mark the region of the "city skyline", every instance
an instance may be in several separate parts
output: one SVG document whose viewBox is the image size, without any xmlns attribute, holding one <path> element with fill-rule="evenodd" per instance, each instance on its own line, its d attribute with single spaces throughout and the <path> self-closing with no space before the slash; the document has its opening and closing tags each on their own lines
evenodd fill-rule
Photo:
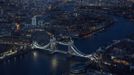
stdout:
<svg viewBox="0 0 134 75">
<path fill-rule="evenodd" d="M 0 0 L 0 75 L 134 75 L 134 0 Z"/>
</svg>

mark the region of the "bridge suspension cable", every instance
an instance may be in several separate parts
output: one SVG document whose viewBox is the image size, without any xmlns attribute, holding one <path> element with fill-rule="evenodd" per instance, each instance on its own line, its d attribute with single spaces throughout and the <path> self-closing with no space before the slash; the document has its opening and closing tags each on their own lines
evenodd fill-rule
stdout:
<svg viewBox="0 0 134 75">
<path fill-rule="evenodd" d="M 33 44 L 34 48 L 43 49 L 45 49 L 49 47 L 50 43 L 48 43 L 48 44 L 44 46 L 40 46 L 37 42 L 33 42 L 35 43 Z"/>
<path fill-rule="evenodd" d="M 78 48 L 74 45 L 71 46 L 72 49 L 76 54 L 77 55 L 79 56 L 89 58 L 87 57 L 92 56 L 90 54 L 88 55 L 84 53 L 77 49 Z"/>
</svg>

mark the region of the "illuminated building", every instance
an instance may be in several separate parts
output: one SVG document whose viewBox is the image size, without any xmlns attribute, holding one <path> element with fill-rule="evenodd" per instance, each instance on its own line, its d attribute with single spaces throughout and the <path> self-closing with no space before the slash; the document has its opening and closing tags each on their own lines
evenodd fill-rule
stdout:
<svg viewBox="0 0 134 75">
<path fill-rule="evenodd" d="M 35 26 L 43 26 L 44 24 L 44 16 L 40 15 L 37 15 L 33 17 L 32 20 L 32 25 Z"/>
<path fill-rule="evenodd" d="M 35 15 L 32 19 L 32 25 L 36 26 L 37 24 L 36 16 Z"/>
<path fill-rule="evenodd" d="M 16 23 L 16 31 L 19 31 L 20 29 L 20 24 L 18 23 Z"/>
</svg>

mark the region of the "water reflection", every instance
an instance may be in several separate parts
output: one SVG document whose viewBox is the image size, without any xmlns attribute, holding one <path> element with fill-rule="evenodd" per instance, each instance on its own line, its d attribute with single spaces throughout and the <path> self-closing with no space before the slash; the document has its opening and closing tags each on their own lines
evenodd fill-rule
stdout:
<svg viewBox="0 0 134 75">
<path fill-rule="evenodd" d="M 57 71 L 61 68 L 59 68 L 60 63 L 58 62 L 60 62 L 58 58 L 59 57 L 55 55 L 51 57 L 51 74 L 53 75 L 57 75 Z"/>
<path fill-rule="evenodd" d="M 38 56 L 38 52 L 37 51 L 33 51 L 32 53 L 34 61 L 35 60 L 37 60 Z"/>
<path fill-rule="evenodd" d="M 58 64 L 58 59 L 55 55 L 52 59 L 51 63 L 52 65 L 52 69 L 55 70 L 57 68 Z"/>
</svg>

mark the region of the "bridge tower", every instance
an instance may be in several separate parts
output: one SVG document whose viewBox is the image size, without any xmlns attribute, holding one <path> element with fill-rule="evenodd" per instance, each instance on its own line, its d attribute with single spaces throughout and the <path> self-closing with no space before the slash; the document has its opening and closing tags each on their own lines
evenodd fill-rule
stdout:
<svg viewBox="0 0 134 75">
<path fill-rule="evenodd" d="M 75 54 L 72 48 L 74 44 L 74 43 L 71 39 L 70 42 L 68 44 L 68 53 L 72 55 L 76 55 Z"/>
<path fill-rule="evenodd" d="M 50 38 L 50 49 L 52 50 L 56 50 L 56 39 L 53 34 Z"/>
</svg>

